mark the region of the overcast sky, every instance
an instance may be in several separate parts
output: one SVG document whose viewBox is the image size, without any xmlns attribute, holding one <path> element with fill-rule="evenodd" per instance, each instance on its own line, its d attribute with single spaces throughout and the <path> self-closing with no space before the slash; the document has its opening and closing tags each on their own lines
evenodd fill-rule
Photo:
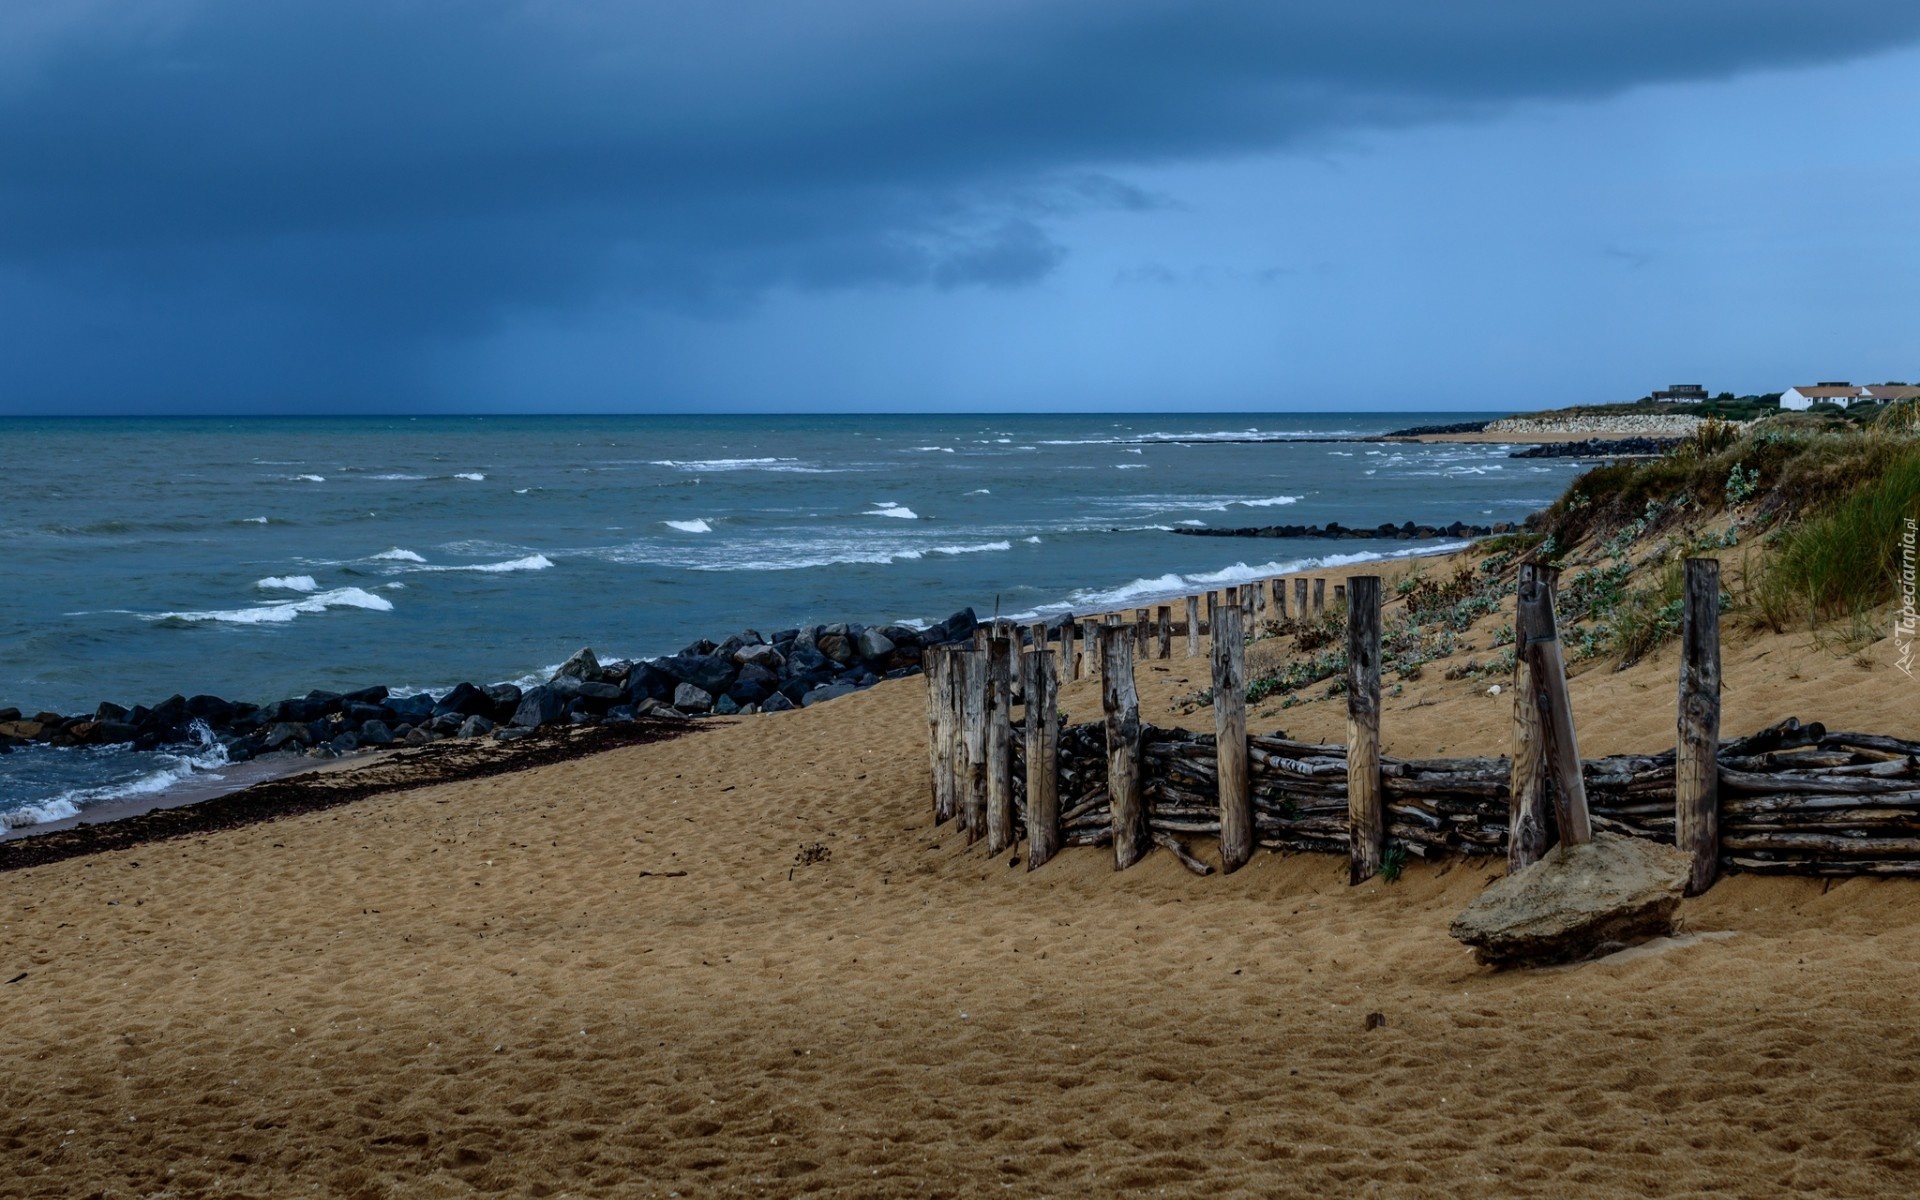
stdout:
<svg viewBox="0 0 1920 1200">
<path fill-rule="evenodd" d="M 1627 399 L 1676 381 L 1747 393 L 1812 381 L 1920 378 L 1920 3 L 1843 0 L 1356 0 L 1319 4 L 1093 0 L 6 0 L 0 7 L 0 413 L 1488 409 Z"/>
</svg>

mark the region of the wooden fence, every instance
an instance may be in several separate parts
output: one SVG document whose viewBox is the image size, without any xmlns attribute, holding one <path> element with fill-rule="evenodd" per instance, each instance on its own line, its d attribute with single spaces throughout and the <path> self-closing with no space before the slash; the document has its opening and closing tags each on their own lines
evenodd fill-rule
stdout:
<svg viewBox="0 0 1920 1200">
<path fill-rule="evenodd" d="M 1676 843 L 1693 857 L 1692 892 L 1704 891 L 1722 869 L 1822 875 L 1920 875 L 1920 743 L 1880 735 L 1834 732 L 1792 719 L 1730 743 L 1719 740 L 1718 563 L 1696 558 L 1686 563 L 1675 746 L 1654 754 L 1580 758 L 1553 609 L 1556 578 L 1548 567 L 1520 568 L 1510 757 L 1395 759 L 1381 754 L 1380 679 L 1381 590 L 1378 576 L 1353 576 L 1334 589 L 1347 606 L 1347 742 L 1319 745 L 1246 730 L 1246 630 L 1265 613 L 1284 618 L 1286 594 L 1280 579 L 1185 600 L 1185 653 L 1198 655 L 1203 608 L 1211 638 L 1215 726 L 1213 734 L 1150 726 L 1141 720 L 1133 670 L 1137 655 L 1172 655 L 1171 607 L 1059 624 L 1052 640 L 1047 625 L 982 627 L 971 646 L 931 647 L 925 659 L 934 809 L 996 855 L 1026 840 L 1028 869 L 1038 868 L 1067 846 L 1111 846 L 1116 869 L 1125 869 L 1158 845 L 1201 875 L 1214 870 L 1182 840 L 1196 834 L 1217 838 L 1219 867 L 1230 872 L 1247 863 L 1255 847 L 1346 854 L 1354 884 L 1412 856 L 1505 854 L 1511 871 L 1533 863 L 1556 841 L 1585 842 L 1595 829 Z M 1064 726 L 1056 707 L 1059 683 L 1097 670 L 1102 679 L 1103 721 Z M 1295 579 L 1294 612 L 1309 612 L 1307 580 Z"/>
</svg>

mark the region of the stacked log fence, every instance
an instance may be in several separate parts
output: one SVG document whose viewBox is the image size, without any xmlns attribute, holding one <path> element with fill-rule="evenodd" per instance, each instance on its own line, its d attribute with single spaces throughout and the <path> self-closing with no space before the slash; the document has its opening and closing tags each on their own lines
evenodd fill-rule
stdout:
<svg viewBox="0 0 1920 1200">
<path fill-rule="evenodd" d="M 1185 599 L 1186 627 L 1172 624 L 1173 605 L 1108 619 L 1069 620 L 960 647 L 931 647 L 925 666 L 935 822 L 952 821 L 995 855 L 1026 846 L 1026 866 L 1036 870 L 1069 846 L 1110 848 L 1116 869 L 1127 869 L 1158 847 L 1198 874 L 1240 869 L 1257 849 L 1345 855 L 1353 884 L 1375 876 L 1390 859 L 1505 855 L 1510 871 L 1524 869 L 1557 843 L 1589 841 L 1594 831 L 1668 842 L 1693 856 L 1690 892 L 1706 890 L 1720 873 L 1920 876 L 1920 740 L 1833 730 L 1792 718 L 1733 741 L 1719 740 L 1718 564 L 1699 558 L 1686 564 L 1675 744 L 1657 752 L 1580 758 L 1554 617 L 1555 573 L 1523 564 L 1517 598 L 1512 753 L 1496 757 L 1398 758 L 1382 754 L 1379 670 L 1381 583 L 1375 576 L 1349 576 L 1338 588 L 1348 609 L 1347 743 L 1315 743 L 1247 730 L 1244 652 L 1259 604 L 1280 620 L 1288 594 L 1278 580 Z M 1175 631 L 1197 655 L 1201 631 L 1210 638 L 1215 728 L 1209 733 L 1146 724 L 1133 683 L 1137 656 L 1172 657 Z M 1100 678 L 1103 720 L 1068 724 L 1058 710 L 1058 689 L 1080 675 Z M 1293 612 L 1304 618 L 1325 591 L 1296 579 Z M 1195 837 L 1217 842 L 1212 862 L 1188 844 Z"/>
</svg>

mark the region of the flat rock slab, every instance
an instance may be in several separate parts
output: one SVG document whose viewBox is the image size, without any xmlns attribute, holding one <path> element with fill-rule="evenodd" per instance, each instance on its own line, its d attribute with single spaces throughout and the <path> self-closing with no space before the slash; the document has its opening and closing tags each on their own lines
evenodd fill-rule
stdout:
<svg viewBox="0 0 1920 1200">
<path fill-rule="evenodd" d="M 1473 948 L 1480 962 L 1498 966 L 1535 965 L 1576 960 L 1669 934 L 1689 873 L 1689 857 L 1674 846 L 1608 833 L 1596 833 L 1591 844 L 1555 847 L 1533 866 L 1496 882 L 1471 903 L 1449 926 L 1451 935 Z"/>
</svg>

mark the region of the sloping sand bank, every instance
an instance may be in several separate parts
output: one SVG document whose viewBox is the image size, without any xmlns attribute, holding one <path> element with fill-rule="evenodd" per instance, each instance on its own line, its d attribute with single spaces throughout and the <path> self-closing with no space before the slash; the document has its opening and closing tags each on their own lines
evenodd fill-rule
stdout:
<svg viewBox="0 0 1920 1200">
<path fill-rule="evenodd" d="M 1684 909 L 1688 931 L 1733 931 L 1649 955 L 1540 973 L 1490 973 L 1445 935 L 1445 924 L 1498 867 L 1412 865 L 1402 883 L 1345 888 L 1338 860 L 1263 854 L 1234 877 L 1194 878 L 1161 853 L 1117 876 L 1101 851 L 1073 851 L 1031 875 L 928 825 L 921 683 L 910 679 L 816 707 L 529 771 L 381 796 L 319 813 L 0 875 L 0 1190 L 8 1195 L 1007 1195 L 1911 1195 L 1920 1170 L 1920 889 L 1899 883 L 1730 879 Z"/>
</svg>

